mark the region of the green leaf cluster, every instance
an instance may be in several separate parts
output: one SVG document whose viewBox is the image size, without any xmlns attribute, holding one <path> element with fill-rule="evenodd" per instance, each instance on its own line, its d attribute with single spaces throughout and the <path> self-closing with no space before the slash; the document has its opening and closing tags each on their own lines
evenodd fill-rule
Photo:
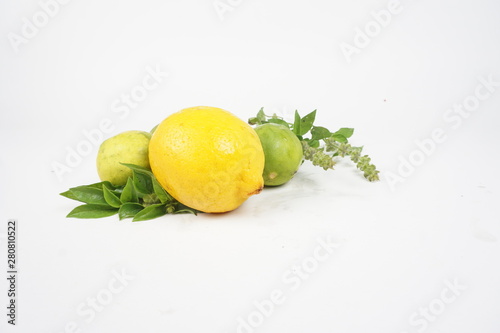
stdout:
<svg viewBox="0 0 500 333">
<path fill-rule="evenodd" d="M 324 127 L 314 125 L 316 114 L 316 109 L 303 117 L 302 118 L 297 110 L 295 111 L 293 124 L 274 114 L 270 116 L 266 115 L 262 107 L 255 117 L 249 118 L 248 123 L 252 125 L 259 125 L 267 123 L 277 123 L 288 127 L 298 138 L 301 142 L 303 147 L 304 158 L 311 161 L 313 165 L 321 167 L 325 170 L 334 168 L 336 157 L 349 157 L 363 174 L 366 179 L 370 181 L 375 181 L 379 180 L 378 171 L 368 155 L 361 155 L 363 147 L 354 147 L 350 145 L 349 139 L 354 133 L 354 128 L 341 128 L 337 131 L 333 132 Z"/>
<path fill-rule="evenodd" d="M 66 217 L 81 218 L 86 219 L 107 217 L 118 214 L 120 220 L 131 217 L 133 222 L 153 219 L 168 214 L 191 213 L 197 215 L 197 211 L 182 204 L 172 197 L 159 183 L 150 170 L 136 165 L 131 164 L 121 163 L 132 170 L 132 177 L 129 177 L 126 184 L 122 186 L 115 186 L 107 181 L 86 185 L 71 188 L 67 191 L 59 194 L 70 199 L 82 202 L 85 204 L 75 207 Z"/>
</svg>

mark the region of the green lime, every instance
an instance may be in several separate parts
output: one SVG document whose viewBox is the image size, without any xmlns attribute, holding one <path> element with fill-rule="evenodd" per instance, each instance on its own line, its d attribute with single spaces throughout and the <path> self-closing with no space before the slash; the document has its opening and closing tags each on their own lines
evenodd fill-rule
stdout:
<svg viewBox="0 0 500 333">
<path fill-rule="evenodd" d="M 255 128 L 262 144 L 265 156 L 265 165 L 263 173 L 264 183 L 267 186 L 276 186 L 281 185 L 289 181 L 295 175 L 303 161 L 303 152 L 301 143 L 297 137 L 288 127 L 278 124 L 270 123 L 266 123 Z"/>
<path fill-rule="evenodd" d="M 103 181 L 109 181 L 114 185 L 118 186 L 126 184 L 128 177 L 132 176 L 132 171 L 127 167 L 119 163 L 126 163 L 138 165 L 146 168 L 150 168 L 148 150 L 151 133 L 140 131 L 126 131 L 104 141 L 100 146 L 97 157 L 97 169 L 99 177 Z"/>
</svg>

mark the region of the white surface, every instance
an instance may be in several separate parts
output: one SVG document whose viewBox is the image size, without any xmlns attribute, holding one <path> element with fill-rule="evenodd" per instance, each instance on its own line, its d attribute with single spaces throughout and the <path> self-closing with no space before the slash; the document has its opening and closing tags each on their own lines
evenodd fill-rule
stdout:
<svg viewBox="0 0 500 333">
<path fill-rule="evenodd" d="M 500 81 L 500 5 L 495 1 L 400 1 L 401 11 L 348 63 L 340 48 L 342 42 L 353 44 L 357 27 L 362 29 L 374 19 L 369 13 L 387 8 L 389 1 L 232 1 L 234 9 L 219 17 L 211 1 L 74 1 L 60 6 L 59 12 L 15 53 L 7 34 L 21 34 L 22 22 L 41 10 L 37 1 L 3 2 L 0 9 L 0 73 L 0 135 L 1 149 L 0 252 L 1 272 L 6 272 L 5 228 L 9 217 L 19 220 L 19 254 L 18 315 L 16 328 L 6 324 L 7 280 L 0 282 L 1 332 L 77 332 L 96 332 L 238 332 L 239 318 L 256 320 L 258 328 L 239 328 L 239 332 L 395 332 L 499 333 L 500 329 L 500 250 L 498 157 L 500 90 L 498 86 L 462 123 L 445 117 L 448 109 L 474 95 L 482 77 Z M 55 160 L 64 164 L 68 147 L 75 149 L 85 138 L 83 131 L 95 130 L 103 119 L 109 119 L 114 128 L 104 138 L 129 129 L 148 130 L 174 111 L 199 104 L 226 108 L 245 120 L 262 108 L 289 117 L 296 108 L 303 114 L 318 108 L 317 124 L 332 128 L 355 127 L 352 143 L 362 145 L 382 172 L 382 182 L 368 183 L 346 162 L 339 163 L 335 171 L 325 172 L 306 163 L 291 183 L 251 198 L 238 210 L 225 215 L 169 216 L 143 223 L 119 222 L 117 216 L 93 221 L 64 218 L 76 203 L 57 195 L 69 187 L 98 181 L 94 166 L 97 147 L 59 181 L 52 167 Z M 419 166 L 391 189 L 386 177 L 397 173 L 401 158 L 417 157 L 415 140 L 426 140 L 437 127 L 447 136 Z M 147 66 L 169 74 L 138 106 L 121 119 L 113 104 L 139 84 L 147 74 Z M 255 303 L 281 293 L 280 303 L 260 324 Z M 318 238 L 339 244 L 330 255 L 313 267 Z M 108 287 L 121 289 L 92 319 L 87 301 L 98 296 L 107 303 Z M 308 277 L 298 279 L 291 267 L 304 264 L 312 269 Z M 113 275 L 123 271 L 134 278 L 120 288 Z M 450 283 L 467 289 L 450 290 Z M 431 307 L 427 320 L 421 311 Z"/>
</svg>

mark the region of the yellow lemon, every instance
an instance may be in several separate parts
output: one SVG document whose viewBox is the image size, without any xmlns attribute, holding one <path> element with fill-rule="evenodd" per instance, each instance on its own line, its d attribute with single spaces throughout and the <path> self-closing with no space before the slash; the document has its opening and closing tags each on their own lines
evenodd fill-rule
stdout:
<svg viewBox="0 0 500 333">
<path fill-rule="evenodd" d="M 147 132 L 131 130 L 121 133 L 104 141 L 100 146 L 97 157 L 97 169 L 99 177 L 103 181 L 109 181 L 114 185 L 125 185 L 128 178 L 132 176 L 132 170 L 120 163 L 128 163 L 138 165 L 149 169 L 148 148 L 151 134 Z"/>
<path fill-rule="evenodd" d="M 200 106 L 184 109 L 171 115 L 159 124 L 151 139 L 149 147 L 149 156 L 152 172 L 163 187 L 178 201 L 192 208 L 209 213 L 220 213 L 233 210 L 238 207 L 252 195 L 260 193 L 263 187 L 264 152 L 256 132 L 246 123 L 229 112 L 222 109 L 213 107 Z"/>
</svg>

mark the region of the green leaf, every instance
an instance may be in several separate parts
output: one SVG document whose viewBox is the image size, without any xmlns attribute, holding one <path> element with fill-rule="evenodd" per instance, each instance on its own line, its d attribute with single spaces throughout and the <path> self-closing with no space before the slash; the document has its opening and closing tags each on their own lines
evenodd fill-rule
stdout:
<svg viewBox="0 0 500 333">
<path fill-rule="evenodd" d="M 87 186 L 80 186 L 72 188 L 69 190 L 74 198 L 74 200 L 80 201 L 88 204 L 103 205 L 108 206 L 104 196 L 102 188 L 95 188 L 92 184 Z"/>
<path fill-rule="evenodd" d="M 135 215 L 132 221 L 134 222 L 148 220 L 156 218 L 163 215 L 167 214 L 165 204 L 155 204 L 147 207 L 142 210 Z"/>
<path fill-rule="evenodd" d="M 307 142 L 309 146 L 314 148 L 318 148 L 320 144 L 318 140 L 310 140 Z"/>
<path fill-rule="evenodd" d="M 248 119 L 248 124 L 253 125 L 260 125 L 260 123 L 256 117 L 252 117 Z"/>
<path fill-rule="evenodd" d="M 102 185 L 103 195 L 104 193 L 104 198 L 108 205 L 115 208 L 119 208 L 120 207 L 122 203 L 117 195 L 115 194 L 104 185 Z"/>
<path fill-rule="evenodd" d="M 347 143 L 348 141 L 346 137 L 344 135 L 340 134 L 335 134 L 335 133 L 330 137 L 336 141 L 343 143 Z"/>
<path fill-rule="evenodd" d="M 264 112 L 264 108 L 262 107 L 257 114 L 257 120 L 261 123 L 267 122 L 266 121 L 266 116 Z"/>
<path fill-rule="evenodd" d="M 160 184 L 157 180 L 156 178 L 152 178 L 152 181 L 154 192 L 157 196 L 161 203 L 166 203 L 172 201 L 173 198 L 172 198 Z"/>
<path fill-rule="evenodd" d="M 120 197 L 121 202 L 126 203 L 128 202 L 137 203 L 139 202 L 137 192 L 134 185 L 133 179 L 129 177 Z"/>
<path fill-rule="evenodd" d="M 294 118 L 294 122 L 292 127 L 292 131 L 298 136 L 302 135 L 301 133 L 300 135 L 301 127 L 301 118 L 297 110 L 295 110 Z"/>
<path fill-rule="evenodd" d="M 329 130 L 324 127 L 316 126 L 314 126 L 311 130 L 311 140 L 321 140 L 325 138 L 330 137 L 332 134 Z"/>
<path fill-rule="evenodd" d="M 300 135 L 304 135 L 310 131 L 311 129 L 315 120 L 316 110 L 313 111 L 305 116 L 300 120 L 300 128 L 297 134 Z"/>
<path fill-rule="evenodd" d="M 133 217 L 139 212 L 144 209 L 144 207 L 138 203 L 134 203 L 128 202 L 129 203 L 124 203 L 120 208 L 118 212 L 119 216 L 120 221 L 121 220 L 125 218 Z"/>
<path fill-rule="evenodd" d="M 123 184 L 122 186 L 116 187 L 114 190 L 110 189 L 110 191 L 119 197 L 120 197 L 121 193 L 122 193 L 124 186 Z"/>
<path fill-rule="evenodd" d="M 334 135 L 338 134 L 343 136 L 347 139 L 351 137 L 353 135 L 354 129 L 352 128 L 340 128 L 339 130 L 332 134 L 334 134 Z"/>
<path fill-rule="evenodd" d="M 152 179 L 154 176 L 152 172 L 148 169 L 136 165 L 125 163 L 120 163 L 132 169 L 133 177 L 133 182 L 139 198 L 141 198 L 148 194 L 153 193 Z"/>
<path fill-rule="evenodd" d="M 119 163 L 121 164 L 128 167 L 134 171 L 138 172 L 139 173 L 148 175 L 153 178 L 153 174 L 150 169 L 140 166 L 128 163 Z"/>
<path fill-rule="evenodd" d="M 95 218 L 99 218 L 111 216 L 117 213 L 118 209 L 113 207 L 98 205 L 89 204 L 85 204 L 77 207 L 72 210 L 66 217 L 81 218 L 90 219 Z"/>
<path fill-rule="evenodd" d="M 60 195 L 73 200 L 77 200 L 78 202 L 78 200 L 74 194 L 69 190 L 66 191 L 61 193 L 60 194 Z"/>
<path fill-rule="evenodd" d="M 107 187 L 108 189 L 113 190 L 119 189 L 119 186 L 115 186 L 111 183 L 108 181 L 104 181 L 100 182 L 87 185 L 80 186 L 80 187 L 93 188 L 98 189 L 102 189 L 102 187 L 103 185 Z"/>
<path fill-rule="evenodd" d="M 269 123 L 273 123 L 282 125 L 287 127 L 288 129 L 289 127 L 289 126 L 288 122 L 287 122 L 282 119 L 276 118 L 272 118 L 268 120 Z"/>
<path fill-rule="evenodd" d="M 153 192 L 153 188 L 152 181 L 150 176 L 146 174 L 138 172 L 135 170 L 133 170 L 133 180 L 134 186 L 137 192 L 139 197 L 143 197 L 148 194 L 150 194 Z"/>
</svg>

